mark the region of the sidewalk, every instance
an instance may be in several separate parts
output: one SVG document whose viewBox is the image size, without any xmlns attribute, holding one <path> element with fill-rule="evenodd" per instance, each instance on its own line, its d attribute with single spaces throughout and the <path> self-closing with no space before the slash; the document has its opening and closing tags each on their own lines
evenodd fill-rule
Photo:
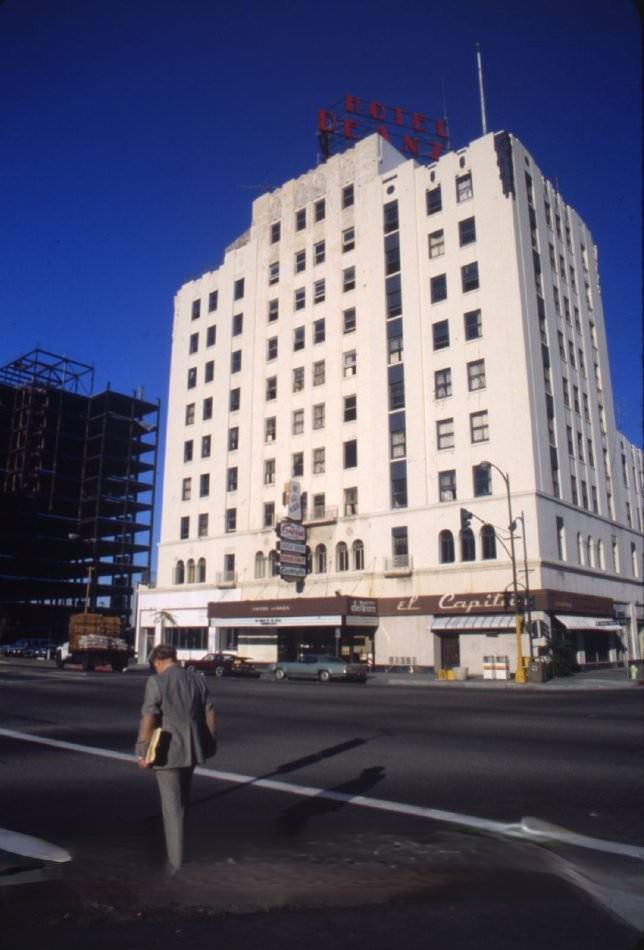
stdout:
<svg viewBox="0 0 644 950">
<path fill-rule="evenodd" d="M 531 690 L 550 692 L 564 690 L 603 690 L 638 689 L 638 682 L 628 678 L 628 670 L 611 668 L 582 671 L 567 677 L 557 677 L 542 683 L 528 682 L 524 684 L 518 684 L 513 680 L 484 680 L 482 676 L 473 676 L 463 681 L 452 681 L 438 680 L 434 673 L 377 673 L 372 676 L 385 685 L 432 687 L 449 690 L 457 688 L 502 690 L 506 689 L 522 691 Z"/>
</svg>

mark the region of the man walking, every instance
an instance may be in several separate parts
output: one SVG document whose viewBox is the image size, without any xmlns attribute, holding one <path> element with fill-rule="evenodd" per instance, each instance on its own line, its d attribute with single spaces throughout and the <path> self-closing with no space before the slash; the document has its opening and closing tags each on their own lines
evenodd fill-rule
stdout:
<svg viewBox="0 0 644 950">
<path fill-rule="evenodd" d="M 147 679 L 141 718 L 135 752 L 140 769 L 154 767 L 160 794 L 169 873 L 174 874 L 181 868 L 183 859 L 184 817 L 189 800 L 191 781 L 195 766 L 202 763 L 216 752 L 216 714 L 203 677 L 187 671 L 177 664 L 176 649 L 166 643 L 155 646 L 150 656 L 150 664 L 155 674 Z M 159 725 L 163 731 L 163 757 L 152 765 L 146 763 L 146 753 L 153 730 Z"/>
</svg>

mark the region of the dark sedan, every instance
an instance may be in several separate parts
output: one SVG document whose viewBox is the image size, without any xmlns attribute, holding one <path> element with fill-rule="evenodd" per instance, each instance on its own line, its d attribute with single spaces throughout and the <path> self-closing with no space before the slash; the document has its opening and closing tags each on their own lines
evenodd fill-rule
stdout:
<svg viewBox="0 0 644 950">
<path fill-rule="evenodd" d="M 191 659 L 184 662 L 185 668 L 207 674 L 211 674 L 217 677 L 232 676 L 258 678 L 261 674 L 251 659 L 233 654 L 221 653 L 209 653 L 199 659 Z"/>
</svg>

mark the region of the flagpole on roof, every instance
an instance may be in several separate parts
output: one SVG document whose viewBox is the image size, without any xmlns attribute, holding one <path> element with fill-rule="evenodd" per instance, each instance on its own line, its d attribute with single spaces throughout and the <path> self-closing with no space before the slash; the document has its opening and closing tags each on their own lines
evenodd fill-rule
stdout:
<svg viewBox="0 0 644 950">
<path fill-rule="evenodd" d="M 483 82 L 482 61 L 481 59 L 480 44 L 476 43 L 476 48 L 478 79 L 480 103 L 482 132 L 483 135 L 487 134 L 487 123 L 485 101 Z"/>
</svg>

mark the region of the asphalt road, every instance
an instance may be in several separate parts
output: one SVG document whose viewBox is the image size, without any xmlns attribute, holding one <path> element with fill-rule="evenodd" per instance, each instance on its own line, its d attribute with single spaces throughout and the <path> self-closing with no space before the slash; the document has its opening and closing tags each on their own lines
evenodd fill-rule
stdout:
<svg viewBox="0 0 644 950">
<path fill-rule="evenodd" d="M 270 908 L 273 923 L 284 907 L 368 905 L 371 924 L 390 900 L 413 900 L 403 921 L 430 907 L 434 916 L 422 926 L 456 925 L 440 913 L 470 921 L 472 937 L 493 906 L 503 918 L 505 936 L 512 940 L 512 888 L 524 912 L 538 914 L 542 905 L 565 946 L 632 947 L 642 908 L 628 897 L 641 887 L 643 862 L 619 853 L 620 846 L 644 846 L 641 791 L 644 786 L 642 692 L 574 692 L 559 694 L 397 688 L 380 685 L 248 682 L 209 679 L 220 720 L 220 752 L 196 778 L 187 829 L 188 881 L 172 898 L 179 909 L 194 900 L 222 912 L 232 907 L 242 914 Z M 0 672 L 0 757 L 3 767 L 0 825 L 57 843 L 71 851 L 74 860 L 62 870 L 67 885 L 101 877 L 152 881 L 163 858 L 155 779 L 121 756 L 132 753 L 144 683 L 142 674 L 91 674 L 35 668 L 1 667 Z M 608 844 L 607 850 L 573 846 L 560 831 L 543 847 L 502 832 L 528 816 Z M 418 895 L 438 886 L 451 889 L 452 903 L 418 902 Z M 524 946 L 541 946 L 534 923 L 520 939 Z M 574 934 L 586 940 L 580 921 L 583 915 L 591 937 L 610 943 L 574 943 Z M 94 906 L 120 906 L 122 894 L 103 902 L 92 893 Z M 147 895 L 147 905 L 168 899 L 163 888 Z M 453 946 L 470 946 L 464 933 Z M 130 903 L 126 918 L 142 913 Z M 489 946 L 513 946 L 497 937 Z M 213 898 L 213 873 L 221 902 Z M 386 916 L 393 926 L 395 907 Z"/>
</svg>

